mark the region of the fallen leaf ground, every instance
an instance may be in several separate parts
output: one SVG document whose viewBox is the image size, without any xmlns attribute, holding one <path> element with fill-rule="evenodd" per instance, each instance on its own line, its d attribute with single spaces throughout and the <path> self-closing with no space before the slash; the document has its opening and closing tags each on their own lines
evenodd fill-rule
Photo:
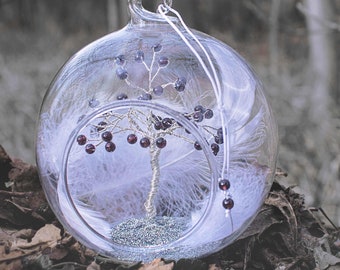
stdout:
<svg viewBox="0 0 340 270">
<path fill-rule="evenodd" d="M 0 144 L 0 269 L 12 270 L 27 269 L 75 270 L 79 269 L 94 270 L 115 270 L 130 269 L 153 270 L 188 270 L 195 269 L 199 270 L 242 269 L 275 269 L 280 270 L 307 269 L 340 269 L 340 232 L 320 209 L 305 208 L 303 195 L 296 193 L 293 188 L 280 185 L 279 180 L 285 174 L 277 170 L 277 176 L 270 193 L 258 215 L 249 228 L 231 245 L 220 251 L 205 258 L 195 259 L 183 259 L 176 262 L 158 259 L 148 264 L 141 262 L 131 265 L 120 264 L 102 256 L 83 246 L 64 230 L 52 212 L 46 200 L 40 184 L 36 167 L 17 159 L 11 159 Z"/>
</svg>

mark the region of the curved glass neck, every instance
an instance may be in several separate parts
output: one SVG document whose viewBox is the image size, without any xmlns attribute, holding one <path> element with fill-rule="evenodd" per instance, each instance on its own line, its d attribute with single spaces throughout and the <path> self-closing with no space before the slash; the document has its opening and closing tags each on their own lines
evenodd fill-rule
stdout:
<svg viewBox="0 0 340 270">
<path fill-rule="evenodd" d="M 161 14 L 155 13 L 144 9 L 142 5 L 142 0 L 129 0 L 129 8 L 131 16 L 131 24 L 145 25 L 148 24 L 157 22 L 158 23 L 162 23 L 167 24 L 167 21 L 163 18 Z M 167 17 L 173 22 L 177 24 L 178 20 L 178 19 L 174 17 L 170 16 Z"/>
</svg>

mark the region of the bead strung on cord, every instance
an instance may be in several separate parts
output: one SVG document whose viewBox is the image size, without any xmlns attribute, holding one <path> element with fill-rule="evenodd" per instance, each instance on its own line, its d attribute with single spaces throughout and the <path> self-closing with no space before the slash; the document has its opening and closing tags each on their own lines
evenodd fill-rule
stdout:
<svg viewBox="0 0 340 270">
<path fill-rule="evenodd" d="M 231 185 L 229 180 L 227 179 L 219 179 L 219 187 L 223 192 L 225 197 L 223 201 L 222 202 L 223 207 L 226 209 L 226 217 L 229 217 L 230 210 L 234 207 L 234 201 L 233 201 L 229 192 L 229 191 Z"/>
</svg>

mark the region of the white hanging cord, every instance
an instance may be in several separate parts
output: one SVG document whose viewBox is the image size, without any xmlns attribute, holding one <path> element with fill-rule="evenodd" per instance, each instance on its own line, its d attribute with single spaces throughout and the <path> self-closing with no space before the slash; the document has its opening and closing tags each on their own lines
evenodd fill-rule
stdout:
<svg viewBox="0 0 340 270">
<path fill-rule="evenodd" d="M 165 12 L 166 15 L 170 10 L 172 6 L 172 0 L 164 0 L 163 3 L 163 9 L 164 7 L 166 11 Z"/>
<path fill-rule="evenodd" d="M 172 11 L 175 15 L 180 17 L 179 13 L 174 13 L 175 9 L 174 11 L 171 7 L 165 7 L 161 4 L 158 8 L 158 11 L 162 16 L 168 23 L 177 33 L 193 53 L 200 63 L 205 72 L 212 84 L 215 92 L 215 96 L 219 97 L 218 89 L 216 85 L 215 81 L 212 77 L 211 74 L 207 68 L 207 67 L 198 53 L 189 42 L 187 39 L 174 23 L 166 16 L 167 12 Z"/>
<path fill-rule="evenodd" d="M 221 86 L 218 77 L 216 70 L 208 53 L 202 44 L 187 26 L 183 20 L 180 14 L 169 5 L 168 4 L 169 1 L 164 0 L 164 4 L 160 4 L 158 7 L 158 11 L 161 15 L 167 22 L 177 33 L 192 52 L 198 60 L 211 83 L 216 97 L 222 125 L 223 138 L 226 138 L 226 141 L 223 145 L 224 150 L 223 153 L 223 162 L 221 174 L 221 178 L 223 179 L 226 170 L 229 171 L 229 148 L 230 144 L 228 135 L 229 131 L 227 126 L 225 122 L 223 111 L 223 104 L 221 104 L 222 96 Z M 202 50 L 208 61 L 210 67 L 213 73 L 213 77 L 211 74 L 203 60 L 195 49 L 190 43 L 189 41 L 178 28 L 166 15 L 170 11 L 176 15 L 179 20 L 186 31 L 194 40 Z"/>
</svg>

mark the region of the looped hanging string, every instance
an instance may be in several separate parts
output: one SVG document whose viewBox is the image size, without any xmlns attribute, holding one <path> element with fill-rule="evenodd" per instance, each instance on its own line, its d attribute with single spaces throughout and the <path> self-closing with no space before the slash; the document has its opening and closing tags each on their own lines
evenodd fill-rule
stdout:
<svg viewBox="0 0 340 270">
<path fill-rule="evenodd" d="M 158 11 L 161 15 L 167 22 L 176 32 L 181 38 L 187 46 L 192 52 L 198 60 L 211 83 L 217 100 L 218 109 L 220 114 L 223 136 L 226 140 L 223 147 L 224 148 L 223 155 L 223 162 L 221 174 L 221 178 L 224 179 L 225 171 L 229 172 L 229 151 L 230 143 L 228 134 L 229 134 L 228 126 L 226 125 L 223 112 L 223 105 L 221 102 L 222 98 L 222 94 L 221 85 L 217 73 L 210 56 L 207 51 L 202 44 L 187 26 L 178 12 L 169 6 L 165 4 L 165 3 L 170 1 L 164 0 L 164 3 L 158 6 Z M 208 61 L 210 68 L 214 74 L 212 75 L 207 66 L 195 48 L 191 45 L 189 41 L 180 30 L 166 15 L 170 11 L 176 15 L 182 25 L 186 31 L 193 39 L 198 45 L 203 52 Z"/>
<path fill-rule="evenodd" d="M 164 6 L 166 10 L 165 14 L 167 14 L 170 10 L 172 7 L 172 0 L 164 0 L 163 2 L 163 6 Z"/>
</svg>

